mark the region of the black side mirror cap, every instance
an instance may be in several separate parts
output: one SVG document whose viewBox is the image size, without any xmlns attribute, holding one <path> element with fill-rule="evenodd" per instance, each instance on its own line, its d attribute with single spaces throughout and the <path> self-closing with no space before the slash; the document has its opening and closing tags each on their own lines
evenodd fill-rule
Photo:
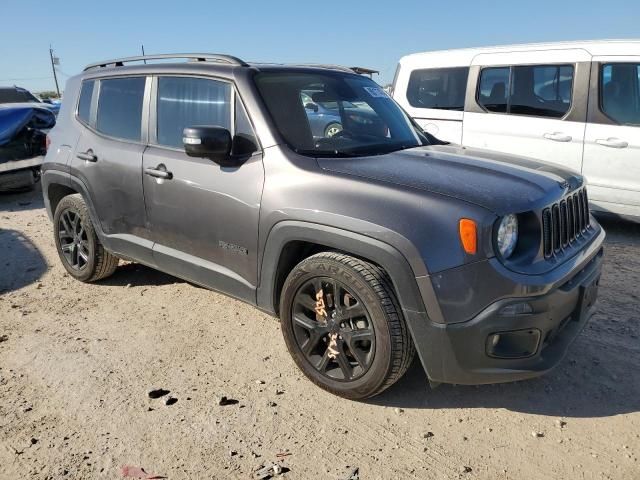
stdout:
<svg viewBox="0 0 640 480">
<path fill-rule="evenodd" d="M 305 109 L 315 111 L 313 112 L 318 112 L 318 105 L 313 103 L 308 103 L 305 105 Z"/>
<path fill-rule="evenodd" d="M 229 163 L 232 144 L 232 138 L 229 130 L 223 127 L 217 126 L 192 126 L 183 129 L 183 143 L 186 154 L 193 157 L 208 158 L 221 165 Z"/>
</svg>

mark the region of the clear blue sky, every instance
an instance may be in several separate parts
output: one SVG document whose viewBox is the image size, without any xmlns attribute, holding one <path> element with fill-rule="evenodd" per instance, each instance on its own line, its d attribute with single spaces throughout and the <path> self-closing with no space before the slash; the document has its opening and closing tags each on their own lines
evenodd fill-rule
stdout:
<svg viewBox="0 0 640 480">
<path fill-rule="evenodd" d="M 315 0 L 311 2 L 284 0 L 241 1 L 187 0 L 176 1 L 106 0 L 99 2 L 71 0 L 0 0 L 0 85 L 17 84 L 36 91 L 54 88 L 48 54 L 49 43 L 60 58 L 61 81 L 80 71 L 85 64 L 105 59 L 139 54 L 142 43 L 147 53 L 182 52 L 186 51 L 229 53 L 251 61 L 330 63 L 371 67 L 382 71 L 376 80 L 383 84 L 392 80 L 397 60 L 404 54 L 429 50 L 526 42 L 639 37 L 640 1 L 622 0 L 486 1 L 397 1 Z"/>
</svg>

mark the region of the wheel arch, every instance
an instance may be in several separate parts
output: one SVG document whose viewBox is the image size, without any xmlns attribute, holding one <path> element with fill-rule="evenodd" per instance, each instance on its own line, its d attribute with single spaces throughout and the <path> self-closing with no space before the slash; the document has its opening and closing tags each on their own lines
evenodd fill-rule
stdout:
<svg viewBox="0 0 640 480">
<path fill-rule="evenodd" d="M 384 242 L 362 234 L 324 225 L 298 221 L 281 221 L 272 228 L 266 241 L 261 263 L 259 284 L 257 290 L 257 304 L 262 309 L 276 315 L 278 311 L 279 290 L 289 272 L 301 260 L 321 251 L 333 250 L 354 256 L 375 264 L 384 269 L 390 277 L 402 309 L 426 314 L 426 310 L 420 294 L 414 273 L 405 257 L 394 247 Z"/>
<path fill-rule="evenodd" d="M 88 207 L 89 214 L 95 230 L 101 242 L 104 240 L 104 234 L 102 230 L 89 192 L 84 183 L 79 179 L 63 172 L 52 170 L 48 170 L 43 173 L 42 178 L 43 194 L 46 210 L 51 220 L 60 201 L 66 196 L 76 194 L 80 194 Z"/>
<path fill-rule="evenodd" d="M 429 347 L 432 343 L 431 334 L 435 325 L 428 313 L 430 308 L 439 313 L 439 305 L 425 305 L 415 274 L 406 258 L 398 249 L 384 242 L 362 234 L 329 226 L 299 221 L 281 221 L 273 227 L 266 240 L 259 271 L 260 275 L 256 295 L 257 306 L 266 312 L 278 317 L 279 278 L 284 278 L 300 260 L 320 251 L 335 250 L 375 264 L 384 269 L 390 278 L 413 342 L 424 369 L 428 377 L 430 369 L 426 359 L 434 357 L 429 352 Z M 435 295 L 428 297 L 430 302 L 436 302 Z M 437 365 L 430 367 L 438 369 Z"/>
</svg>

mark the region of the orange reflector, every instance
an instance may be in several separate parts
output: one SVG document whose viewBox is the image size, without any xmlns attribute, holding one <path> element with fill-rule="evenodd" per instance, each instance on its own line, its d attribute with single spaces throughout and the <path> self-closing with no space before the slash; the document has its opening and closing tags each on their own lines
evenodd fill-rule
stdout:
<svg viewBox="0 0 640 480">
<path fill-rule="evenodd" d="M 477 250 L 477 229 L 476 222 L 472 220 L 463 218 L 459 222 L 459 233 L 461 242 L 464 249 L 467 254 L 476 254 Z"/>
</svg>

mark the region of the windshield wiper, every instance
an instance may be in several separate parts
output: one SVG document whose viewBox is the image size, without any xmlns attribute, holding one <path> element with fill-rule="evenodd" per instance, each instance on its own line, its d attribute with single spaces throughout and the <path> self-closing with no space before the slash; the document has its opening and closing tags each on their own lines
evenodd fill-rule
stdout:
<svg viewBox="0 0 640 480">
<path fill-rule="evenodd" d="M 333 150 L 332 151 L 326 150 L 295 149 L 294 151 L 302 155 L 307 155 L 316 157 L 339 158 L 346 158 L 366 156 L 366 153 L 358 153 L 345 151 Z"/>
</svg>

